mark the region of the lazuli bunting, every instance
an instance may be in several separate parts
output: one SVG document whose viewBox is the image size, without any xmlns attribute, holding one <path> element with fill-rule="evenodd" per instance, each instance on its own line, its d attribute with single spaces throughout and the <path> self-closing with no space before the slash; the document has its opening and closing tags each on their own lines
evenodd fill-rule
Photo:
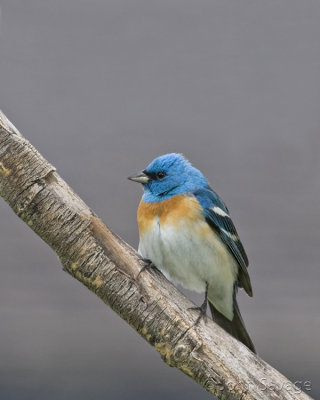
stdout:
<svg viewBox="0 0 320 400">
<path fill-rule="evenodd" d="M 252 297 L 252 289 L 249 275 L 247 270 L 248 259 L 233 223 L 230 217 L 228 209 L 219 196 L 215 193 L 202 173 L 180 154 L 173 153 L 160 156 L 151 162 L 144 171 L 128 179 L 141 183 L 144 188 L 144 193 L 138 208 L 137 217 L 140 241 L 138 251 L 142 257 L 149 260 L 170 280 L 181 285 L 186 288 L 201 293 L 205 293 L 205 300 L 200 308 L 200 317 L 206 315 L 207 300 L 214 319 L 220 326 L 255 352 L 254 346 L 247 332 L 237 304 L 236 296 L 238 287 L 244 288 L 248 295 Z"/>
</svg>

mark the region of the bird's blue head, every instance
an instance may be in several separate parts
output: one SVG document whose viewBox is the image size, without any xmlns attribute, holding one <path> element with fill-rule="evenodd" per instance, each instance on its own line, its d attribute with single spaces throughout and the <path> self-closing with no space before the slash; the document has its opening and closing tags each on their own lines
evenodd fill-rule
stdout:
<svg viewBox="0 0 320 400">
<path fill-rule="evenodd" d="M 191 164 L 182 154 L 172 153 L 157 157 L 140 173 L 128 179 L 144 184 L 144 192 L 143 199 L 145 202 L 152 203 L 166 200 L 178 194 L 187 194 L 208 186 L 209 184 L 207 180 L 200 171 L 192 166 Z"/>
</svg>

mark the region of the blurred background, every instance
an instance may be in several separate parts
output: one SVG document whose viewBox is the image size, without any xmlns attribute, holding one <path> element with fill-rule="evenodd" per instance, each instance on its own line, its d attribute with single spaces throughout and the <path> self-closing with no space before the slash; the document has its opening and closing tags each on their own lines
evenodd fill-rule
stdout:
<svg viewBox="0 0 320 400">
<path fill-rule="evenodd" d="M 137 248 L 136 209 L 142 192 L 140 186 L 126 180 L 127 176 L 145 167 L 155 156 L 168 152 L 182 152 L 207 175 L 212 185 L 228 205 L 249 257 L 254 296 L 252 300 L 243 293 L 239 295 L 240 306 L 248 329 L 262 358 L 298 384 L 311 389 L 308 393 L 315 397 L 320 395 L 319 371 L 320 351 L 319 285 L 320 193 L 320 2 L 307 0 L 258 1 L 244 0 L 1 0 L 0 69 L 0 105 L 5 114 L 58 171 L 95 212 L 118 234 Z M 180 372 L 165 365 L 158 354 L 94 295 L 63 271 L 53 251 L 16 217 L 4 201 L 0 198 L 0 396 L 1 400 L 76 399 L 168 399 L 210 399 L 210 395 Z M 199 304 L 203 298 L 187 293 Z"/>
</svg>

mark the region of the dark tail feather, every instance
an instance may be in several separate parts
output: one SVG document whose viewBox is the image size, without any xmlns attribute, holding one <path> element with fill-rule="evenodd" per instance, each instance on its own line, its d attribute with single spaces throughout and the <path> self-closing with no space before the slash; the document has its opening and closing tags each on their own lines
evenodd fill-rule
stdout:
<svg viewBox="0 0 320 400">
<path fill-rule="evenodd" d="M 229 320 L 222 314 L 209 302 L 209 304 L 212 315 L 213 320 L 226 331 L 238 340 L 247 346 L 252 352 L 256 353 L 256 351 L 252 341 L 245 327 L 236 299 L 234 299 L 234 317 L 232 321 Z"/>
</svg>

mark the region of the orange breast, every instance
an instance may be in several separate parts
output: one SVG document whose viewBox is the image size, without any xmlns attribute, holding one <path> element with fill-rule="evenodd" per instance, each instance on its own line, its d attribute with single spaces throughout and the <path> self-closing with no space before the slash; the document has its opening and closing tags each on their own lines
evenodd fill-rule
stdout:
<svg viewBox="0 0 320 400">
<path fill-rule="evenodd" d="M 169 199 L 160 202 L 152 203 L 147 203 L 141 200 L 138 209 L 137 218 L 140 236 L 141 236 L 149 232 L 152 228 L 156 219 L 162 228 L 168 225 L 179 228 L 179 222 L 183 220 L 191 223 L 191 224 L 203 218 L 200 205 L 196 198 L 190 197 L 186 195 L 176 195 Z"/>
</svg>

